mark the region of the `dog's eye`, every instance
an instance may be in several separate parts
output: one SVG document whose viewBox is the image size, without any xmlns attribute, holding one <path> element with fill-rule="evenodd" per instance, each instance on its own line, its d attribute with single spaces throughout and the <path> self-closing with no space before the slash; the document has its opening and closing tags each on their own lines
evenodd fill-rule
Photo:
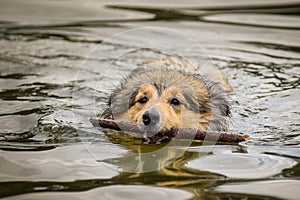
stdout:
<svg viewBox="0 0 300 200">
<path fill-rule="evenodd" d="M 148 100 L 148 98 L 147 97 L 143 97 L 139 99 L 138 102 L 142 104 L 145 104 Z"/>
<path fill-rule="evenodd" d="M 177 106 L 178 106 L 182 103 L 176 98 L 172 98 L 174 99 L 171 99 L 170 104 Z"/>
</svg>

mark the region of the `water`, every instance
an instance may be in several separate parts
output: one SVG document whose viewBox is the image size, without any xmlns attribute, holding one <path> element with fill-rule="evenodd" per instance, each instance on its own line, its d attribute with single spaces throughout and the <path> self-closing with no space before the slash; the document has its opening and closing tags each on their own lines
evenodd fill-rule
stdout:
<svg viewBox="0 0 300 200">
<path fill-rule="evenodd" d="M 300 88 L 300 49 L 299 24 L 300 3 L 295 1 L 225 1 L 161 1 L 157 2 L 137 1 L 110 2 L 102 1 L 21 1 L 0 1 L 0 103 L 1 107 L 0 114 L 0 196 L 7 199 L 156 199 L 299 199 L 300 155 L 300 112 L 299 108 Z M 167 52 L 182 52 L 186 58 L 197 61 L 201 60 L 204 50 L 189 43 L 181 36 L 172 36 L 175 31 L 188 36 L 202 45 L 213 62 L 226 73 L 234 90 L 231 95 L 233 114 L 230 130 L 248 133 L 251 139 L 238 145 L 193 143 L 189 146 L 174 144 L 163 148 L 143 146 L 138 138 L 122 135 L 107 134 L 90 126 L 89 118 L 102 110 L 106 99 L 113 84 L 117 84 L 120 76 L 129 72 L 133 65 L 147 59 L 165 55 L 145 49 L 125 55 L 121 53 L 133 50 L 137 47 L 166 47 Z M 160 27 L 174 31 L 170 32 L 142 31 L 127 35 L 125 39 L 106 40 L 115 34 L 141 27 Z M 121 55 L 106 72 L 104 67 L 117 55 Z"/>
</svg>

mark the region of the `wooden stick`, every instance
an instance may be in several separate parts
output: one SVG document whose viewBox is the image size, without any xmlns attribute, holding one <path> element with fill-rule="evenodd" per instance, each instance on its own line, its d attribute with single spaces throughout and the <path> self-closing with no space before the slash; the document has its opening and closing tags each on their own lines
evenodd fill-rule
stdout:
<svg viewBox="0 0 300 200">
<path fill-rule="evenodd" d="M 160 132 L 144 140 L 144 143 L 149 144 L 159 144 L 174 137 L 178 139 L 183 139 L 204 140 L 215 141 L 233 143 L 237 143 L 248 140 L 250 136 L 234 133 L 223 132 L 211 131 L 206 131 L 189 128 L 172 128 L 171 130 L 165 131 Z M 121 131 L 138 133 L 143 134 L 136 124 L 130 122 L 110 120 L 98 118 L 90 118 L 90 122 L 91 122 L 93 126 L 98 127 L 107 128 Z"/>
</svg>

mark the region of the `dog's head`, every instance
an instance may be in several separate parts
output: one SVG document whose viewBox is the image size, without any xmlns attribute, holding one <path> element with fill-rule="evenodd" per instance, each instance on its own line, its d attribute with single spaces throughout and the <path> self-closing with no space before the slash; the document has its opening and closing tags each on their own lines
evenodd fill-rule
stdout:
<svg viewBox="0 0 300 200">
<path fill-rule="evenodd" d="M 110 118 L 135 122 L 149 135 L 154 134 L 162 130 L 166 130 L 175 127 L 181 127 L 203 129 L 210 129 L 211 122 L 216 120 L 212 110 L 215 103 L 211 100 L 212 95 L 209 84 L 199 75 L 193 75 L 186 72 L 165 68 L 160 68 L 146 69 L 142 68 L 132 72 L 132 74 L 125 78 L 120 87 L 114 90 L 109 100 L 109 107 L 104 113 L 104 117 L 112 116 Z M 218 105 L 218 116 L 220 112 L 228 114 L 228 107 L 225 99 L 221 99 L 222 105 Z"/>
</svg>

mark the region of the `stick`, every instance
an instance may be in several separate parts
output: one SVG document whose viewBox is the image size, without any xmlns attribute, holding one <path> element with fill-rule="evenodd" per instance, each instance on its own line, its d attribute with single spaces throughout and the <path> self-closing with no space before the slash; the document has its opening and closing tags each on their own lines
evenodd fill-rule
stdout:
<svg viewBox="0 0 300 200">
<path fill-rule="evenodd" d="M 149 144 L 159 144 L 174 137 L 178 139 L 183 139 L 204 140 L 215 141 L 233 143 L 237 143 L 248 140 L 250 136 L 234 133 L 223 132 L 211 131 L 206 131 L 189 128 L 172 128 L 171 130 L 165 131 L 160 132 L 146 139 L 144 139 L 144 143 Z M 128 132 L 132 132 L 136 133 L 143 134 L 136 124 L 129 122 L 121 121 L 109 120 L 98 118 L 90 118 L 90 121 L 94 127 L 99 127 Z"/>
</svg>

